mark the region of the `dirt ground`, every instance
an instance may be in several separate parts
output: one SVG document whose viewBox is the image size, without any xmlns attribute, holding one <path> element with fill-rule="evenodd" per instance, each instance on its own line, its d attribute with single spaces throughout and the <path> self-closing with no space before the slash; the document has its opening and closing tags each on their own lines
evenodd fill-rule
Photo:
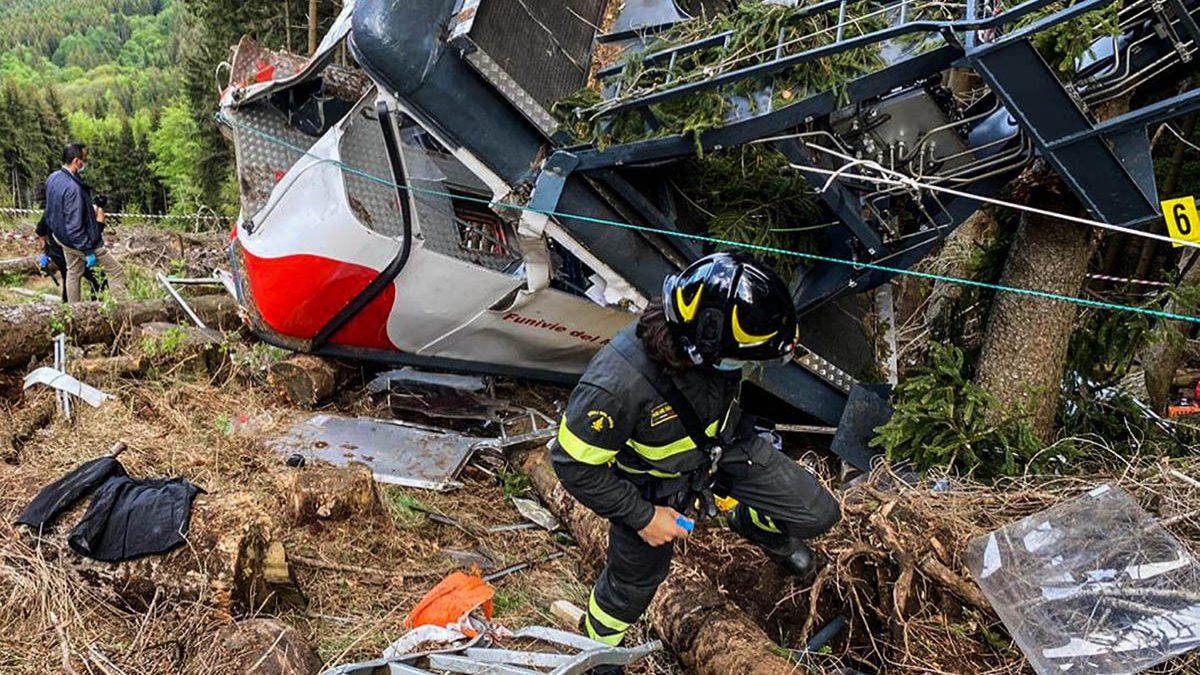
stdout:
<svg viewBox="0 0 1200 675">
<path fill-rule="evenodd" d="M 142 612 L 126 607 L 118 592 L 83 584 L 70 551 L 54 547 L 51 537 L 40 541 L 11 523 L 37 491 L 83 461 L 105 454 L 117 440 L 129 444 L 121 460 L 133 477 L 183 476 L 213 495 L 246 490 L 270 513 L 281 514 L 278 477 L 292 469 L 263 442 L 315 413 L 284 404 L 266 381 L 266 368 L 286 353 L 233 335 L 226 339 L 233 366 L 209 379 L 162 367 L 136 379 L 106 380 L 95 384 L 116 397 L 96 410 L 77 404 L 73 421 L 58 419 L 37 434 L 10 463 L 0 463 L 0 673 L 64 673 L 64 654 L 77 673 L 104 673 L 102 662 L 119 673 L 233 673 L 234 665 L 212 655 L 215 632 L 233 619 L 199 607 L 156 603 Z M 585 606 L 595 561 L 582 561 L 567 538 L 540 530 L 519 530 L 478 536 L 429 519 L 428 510 L 444 514 L 473 529 L 522 522 L 509 497 L 530 495 L 528 481 L 494 458 L 463 470 L 463 488 L 445 492 L 382 486 L 385 517 L 293 526 L 277 517 L 277 531 L 293 560 L 293 570 L 309 602 L 304 610 L 284 610 L 276 617 L 297 629 L 315 647 L 326 666 L 377 658 L 388 644 L 403 634 L 402 620 L 418 599 L 457 564 L 445 551 L 472 552 L 492 561 L 487 570 L 563 554 L 495 582 L 495 618 L 508 628 L 557 624 L 548 611 L 550 603 L 561 598 Z M 180 236 L 151 228 L 120 227 L 111 242 L 133 276 L 136 297 L 162 297 L 154 272 L 205 275 L 219 260 L 224 232 Z M 36 301 L 16 288 L 54 295 L 58 288 L 45 276 L 1 280 L 0 304 Z M 361 379 L 324 410 L 352 414 L 387 414 L 361 390 Z M 38 244 L 12 237 L 27 224 L 0 225 L 0 259 L 37 254 Z M 566 392 L 510 384 L 524 401 L 550 406 Z M 630 671 L 637 674 L 679 673 L 672 657 L 660 653 Z M 338 569 L 388 570 L 389 579 Z M 79 511 L 62 517 L 58 530 L 71 528 Z M 104 350 L 105 354 L 136 351 L 136 343 Z M 635 640 L 651 639 L 641 627 Z M 20 400 L 0 404 L 20 407 Z"/>
</svg>

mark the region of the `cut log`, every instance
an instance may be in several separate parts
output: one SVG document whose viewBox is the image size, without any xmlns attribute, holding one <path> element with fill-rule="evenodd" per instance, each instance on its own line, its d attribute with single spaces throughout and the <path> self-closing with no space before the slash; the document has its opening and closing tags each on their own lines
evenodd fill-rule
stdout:
<svg viewBox="0 0 1200 675">
<path fill-rule="evenodd" d="M 363 464 L 353 463 L 346 468 L 318 465 L 286 470 L 278 476 L 279 488 L 287 518 L 295 525 L 307 525 L 319 520 L 339 521 L 354 517 L 375 517 L 383 513 L 378 489 L 370 469 Z"/>
<path fill-rule="evenodd" d="M 257 618 L 238 622 L 220 629 L 215 638 L 216 652 L 210 660 L 214 665 L 233 663 L 235 675 L 315 675 L 321 670 L 323 663 L 317 652 L 298 630 L 275 619 Z"/>
<path fill-rule="evenodd" d="M 111 587 L 127 606 L 135 611 L 145 611 L 154 601 L 199 602 L 227 615 L 239 615 L 276 607 L 304 605 L 306 601 L 294 580 L 282 544 L 275 539 L 274 523 L 269 513 L 247 492 L 199 495 L 194 501 L 186 544 L 169 553 L 116 563 L 107 563 L 73 556 L 82 577 L 91 583 Z"/>
<path fill-rule="evenodd" d="M 324 404 L 332 399 L 342 378 L 338 368 L 330 361 L 313 355 L 299 354 L 271 366 L 268 376 L 268 381 L 288 403 L 302 407 L 313 408 Z"/>
<path fill-rule="evenodd" d="M 40 274 L 37 263 L 38 261 L 38 256 L 28 256 L 24 257 L 0 260 L 0 276 L 32 276 Z"/>
<path fill-rule="evenodd" d="M 89 383 L 106 379 L 140 375 L 146 367 L 146 360 L 140 356 L 118 356 L 114 357 L 103 357 L 84 359 L 70 362 L 68 366 L 71 375 Z"/>
<path fill-rule="evenodd" d="M 152 300 L 122 303 L 106 307 L 98 301 L 68 305 L 44 303 L 0 307 L 0 370 L 27 366 L 33 360 L 47 358 L 52 354 L 53 335 L 64 330 L 75 344 L 112 343 L 124 328 L 156 321 L 180 321 L 186 319 L 180 307 L 171 300 Z M 237 303 L 233 298 L 222 294 L 189 299 L 189 303 L 207 325 L 224 330 L 240 326 Z"/>
<path fill-rule="evenodd" d="M 735 672 L 756 675 L 794 675 L 798 667 L 782 656 L 780 647 L 745 613 L 730 602 L 700 573 L 688 565 L 687 559 L 676 559 L 670 577 L 660 586 L 650 608 L 651 621 L 659 634 L 680 658 L 689 671 L 702 675 L 724 675 Z M 608 523 L 574 500 L 559 483 L 550 464 L 547 450 L 529 451 L 522 463 L 523 469 L 549 509 L 565 524 L 575 540 L 592 560 L 605 560 Z"/>
<path fill-rule="evenodd" d="M 174 371 L 199 376 L 209 376 L 217 374 L 229 361 L 228 351 L 224 347 L 224 338 L 221 332 L 213 329 L 163 322 L 151 322 L 140 326 L 140 345 L 144 356 Z"/>
<path fill-rule="evenodd" d="M 0 460 L 10 464 L 17 461 L 23 448 L 32 438 L 38 430 L 50 424 L 55 417 L 58 407 L 55 395 L 47 391 L 29 392 L 23 405 L 10 409 L 0 409 Z"/>
</svg>

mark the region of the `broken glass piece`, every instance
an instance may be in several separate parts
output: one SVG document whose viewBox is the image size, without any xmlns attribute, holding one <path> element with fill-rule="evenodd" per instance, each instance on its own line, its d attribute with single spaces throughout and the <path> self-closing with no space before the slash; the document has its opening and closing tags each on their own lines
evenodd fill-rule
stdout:
<svg viewBox="0 0 1200 675">
<path fill-rule="evenodd" d="M 548 531 L 553 531 L 559 527 L 559 522 L 550 512 L 536 502 L 526 499 L 513 497 L 512 501 L 522 516 Z"/>
<path fill-rule="evenodd" d="M 1066 672 L 1081 675 L 1139 672 L 1200 645 L 1200 565 L 1177 540 L 1123 490 L 1106 485 L 976 539 L 970 546 L 970 571 L 1037 673 L 1041 675 Z"/>
</svg>

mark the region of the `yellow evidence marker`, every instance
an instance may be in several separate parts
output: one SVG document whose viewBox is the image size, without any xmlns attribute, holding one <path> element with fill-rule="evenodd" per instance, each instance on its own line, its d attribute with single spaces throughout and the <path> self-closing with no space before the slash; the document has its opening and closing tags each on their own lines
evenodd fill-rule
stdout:
<svg viewBox="0 0 1200 675">
<path fill-rule="evenodd" d="M 1174 240 L 1200 243 L 1200 217 L 1197 212 L 1196 199 L 1192 195 L 1160 202 L 1170 237 Z M 1173 243 L 1173 247 L 1181 247 L 1181 243 Z"/>
</svg>

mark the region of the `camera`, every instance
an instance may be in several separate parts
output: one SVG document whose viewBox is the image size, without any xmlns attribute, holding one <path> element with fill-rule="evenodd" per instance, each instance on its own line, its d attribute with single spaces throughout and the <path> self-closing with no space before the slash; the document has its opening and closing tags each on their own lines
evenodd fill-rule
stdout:
<svg viewBox="0 0 1200 675">
<path fill-rule="evenodd" d="M 93 198 L 93 205 L 102 209 L 106 209 L 109 203 L 109 199 L 107 195 L 103 194 L 96 194 Z"/>
</svg>

